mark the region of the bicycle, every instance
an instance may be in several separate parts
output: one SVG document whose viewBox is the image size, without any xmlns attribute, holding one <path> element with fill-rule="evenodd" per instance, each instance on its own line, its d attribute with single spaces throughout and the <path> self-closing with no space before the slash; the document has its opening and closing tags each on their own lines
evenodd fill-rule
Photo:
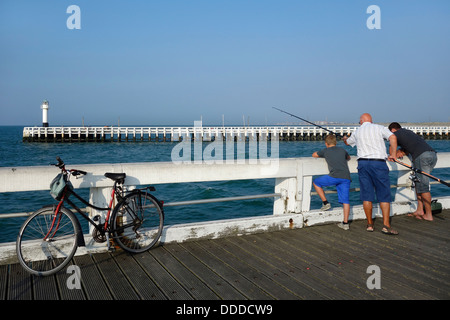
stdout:
<svg viewBox="0 0 450 320">
<path fill-rule="evenodd" d="M 110 239 L 124 250 L 133 253 L 139 253 L 147 251 L 156 244 L 162 233 L 164 218 L 163 203 L 149 192 L 155 191 L 155 187 L 148 187 L 125 192 L 123 185 L 126 177 L 126 173 L 105 173 L 104 176 L 114 181 L 108 208 L 100 208 L 90 203 L 74 192 L 70 179 L 71 175 L 77 177 L 88 174 L 84 171 L 73 169 L 67 170 L 63 161 L 57 156 L 58 163 L 53 165 L 58 167 L 62 170 L 51 183 L 51 194 L 58 201 L 58 205 L 50 205 L 42 207 L 30 215 L 20 228 L 16 243 L 17 256 L 20 263 L 29 273 L 41 276 L 51 275 L 63 269 L 71 260 L 80 246 L 86 246 L 80 222 L 75 213 L 63 205 L 67 203 L 71 207 L 93 226 L 91 234 L 94 241 L 100 243 L 107 242 L 108 250 L 112 250 Z M 91 218 L 68 198 L 72 195 L 89 207 L 101 211 L 108 211 L 103 222 L 100 215 Z M 117 203 L 113 209 L 114 199 Z"/>
</svg>

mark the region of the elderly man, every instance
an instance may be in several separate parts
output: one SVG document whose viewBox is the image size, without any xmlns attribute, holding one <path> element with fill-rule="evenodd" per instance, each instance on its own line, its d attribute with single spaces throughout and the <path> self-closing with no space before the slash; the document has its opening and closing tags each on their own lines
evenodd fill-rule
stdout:
<svg viewBox="0 0 450 320">
<path fill-rule="evenodd" d="M 367 231 L 374 232 L 374 227 L 372 215 L 373 202 L 375 199 L 374 195 L 375 193 L 381 209 L 383 218 L 383 224 L 382 233 L 390 235 L 396 235 L 399 233 L 390 226 L 390 205 L 391 201 L 389 171 L 386 160 L 392 161 L 396 160 L 397 140 L 396 136 L 386 128 L 380 125 L 373 124 L 371 115 L 365 112 L 360 118 L 360 127 L 349 137 L 345 136 L 343 140 L 345 144 L 353 147 L 357 145 L 357 151 L 358 171 L 360 186 L 360 195 L 367 220 Z M 390 156 L 387 155 L 386 150 L 385 140 L 390 141 Z"/>
</svg>

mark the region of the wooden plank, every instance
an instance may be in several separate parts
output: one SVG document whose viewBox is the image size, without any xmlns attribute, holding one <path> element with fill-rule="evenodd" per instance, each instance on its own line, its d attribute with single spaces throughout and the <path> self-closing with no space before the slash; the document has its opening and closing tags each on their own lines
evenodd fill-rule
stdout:
<svg viewBox="0 0 450 320">
<path fill-rule="evenodd" d="M 269 237 L 263 235 L 259 235 L 252 241 L 267 243 L 264 247 L 268 252 L 277 252 L 274 258 L 279 261 L 281 267 L 282 261 L 295 270 L 299 270 L 302 272 L 292 272 L 291 274 L 295 276 L 298 281 L 318 290 L 321 294 L 334 299 L 348 299 L 353 296 L 341 288 L 350 285 L 335 274 L 335 270 L 330 270 L 331 265 L 326 261 L 322 261 L 302 250 L 297 250 L 298 248 L 289 247 L 278 238 L 278 233 Z M 298 236 L 298 234 L 290 233 L 285 236 Z M 306 239 L 302 237 L 301 242 L 303 243 Z M 314 282 L 318 283 L 315 286 Z M 273 250 L 278 250 L 278 252 Z"/>
<path fill-rule="evenodd" d="M 135 300 L 139 299 L 138 295 L 135 292 L 125 276 L 114 261 L 113 257 L 108 253 L 100 253 L 93 256 L 93 257 L 96 262 L 102 276 L 115 300 Z"/>
<path fill-rule="evenodd" d="M 237 249 L 235 249 L 223 239 L 215 239 L 217 240 L 205 241 L 200 242 L 200 245 L 207 250 L 221 259 L 225 263 L 251 281 L 275 299 L 286 300 L 294 300 L 300 298 L 293 293 L 280 285 L 279 285 L 254 267 L 252 260 L 246 259 L 240 259 L 235 253 Z"/>
<path fill-rule="evenodd" d="M 388 257 L 387 251 L 378 247 L 376 251 L 371 248 L 365 248 L 355 249 L 353 245 L 350 241 L 344 241 L 334 237 L 333 242 L 337 245 L 341 246 L 341 250 L 346 251 L 351 258 L 356 250 L 357 258 L 354 263 L 364 269 L 371 265 L 377 265 L 381 268 L 382 282 L 382 290 L 376 290 L 376 292 L 386 299 L 432 299 L 436 297 L 436 289 L 433 285 L 441 285 L 438 283 L 430 284 L 429 280 L 421 281 L 422 276 L 412 273 L 415 271 L 405 267 L 406 261 L 401 263 L 394 257 Z M 366 259 L 362 254 L 368 251 L 372 251 L 373 256 Z M 320 241 L 325 241 L 328 239 L 322 235 Z M 386 295 L 389 291 L 395 296 L 393 297 Z"/>
<path fill-rule="evenodd" d="M 161 265 L 163 265 L 168 272 L 185 288 L 194 299 L 199 300 L 207 299 L 210 300 L 215 300 L 219 299 L 218 295 L 216 294 L 187 268 L 179 261 L 165 249 L 163 250 L 159 250 L 158 255 L 154 255 Z"/>
<path fill-rule="evenodd" d="M 448 250 L 446 245 L 436 254 L 444 259 L 447 257 L 442 263 L 436 261 L 437 257 L 427 253 L 427 248 L 422 245 L 423 239 L 419 237 L 410 238 L 410 240 L 406 241 L 408 237 L 403 233 L 398 237 L 391 238 L 383 235 L 379 232 L 375 232 L 372 236 L 366 237 L 364 242 L 371 247 L 382 256 L 384 256 L 390 260 L 396 260 L 396 266 L 400 265 L 417 273 L 419 278 L 425 277 L 431 281 L 436 280 L 440 282 L 444 281 L 450 284 L 448 281 L 449 276 L 448 272 Z M 354 231 L 355 235 L 347 240 L 355 242 L 355 237 L 371 235 L 360 228 Z M 434 241 L 435 247 L 439 244 L 439 241 Z M 435 266 L 430 271 L 430 263 Z"/>
<path fill-rule="evenodd" d="M 203 249 L 195 242 L 188 242 L 181 245 L 188 250 L 210 269 L 218 274 L 232 286 L 236 288 L 240 292 L 248 299 L 252 299 L 263 300 L 272 298 L 269 295 L 233 269 L 223 263 L 222 261 Z"/>
<path fill-rule="evenodd" d="M 7 287 L 9 271 L 9 266 L 5 264 L 6 265 L 0 265 L 0 300 L 6 300 L 6 294 L 8 286 Z"/>
<path fill-rule="evenodd" d="M 14 264 L 10 265 L 10 269 L 8 283 L 8 287 L 7 300 L 33 300 L 32 291 L 32 286 L 31 275 L 24 270 L 20 264 Z"/>
<path fill-rule="evenodd" d="M 7 265 L 0 265 L 0 300 L 6 300 L 7 290 L 7 283 L 9 272 L 9 266 Z"/>
<path fill-rule="evenodd" d="M 56 274 L 56 278 L 59 295 L 61 300 L 86 300 L 86 296 L 83 287 L 82 282 L 83 284 L 83 273 L 80 266 L 76 264 L 74 260 L 72 259 L 68 266 L 61 271 Z M 77 278 L 75 271 L 71 268 L 76 267 L 80 268 L 80 278 Z M 80 288 L 76 288 L 79 283 Z M 89 278 L 84 279 L 86 282 Z"/>
<path fill-rule="evenodd" d="M 190 253 L 189 250 L 183 247 L 179 244 L 170 244 L 163 247 L 168 251 L 190 271 L 196 275 L 201 281 L 207 285 L 209 289 L 222 299 L 227 300 L 240 300 L 245 299 L 245 296 L 216 273 L 211 270 L 204 264 Z"/>
<path fill-rule="evenodd" d="M 276 282 L 299 297 L 299 299 L 323 299 L 330 298 L 320 292 L 320 283 L 316 283 L 319 289 L 313 288 L 291 276 L 293 272 L 295 272 L 293 268 L 281 261 L 272 259 L 272 255 L 251 241 L 247 241 L 249 236 L 244 236 L 242 237 L 235 237 L 225 239 L 236 247 L 236 253 L 239 254 L 238 247 L 245 251 L 244 255 L 240 257 L 243 259 L 252 259 L 252 265 Z"/>
<path fill-rule="evenodd" d="M 382 289 L 384 290 L 376 290 L 377 294 L 381 295 L 386 299 L 407 299 L 414 298 L 429 299 L 429 296 L 419 294 L 413 290 L 410 290 L 409 286 L 403 286 L 401 281 L 394 274 L 390 273 L 384 261 L 383 255 L 389 254 L 386 250 L 382 250 L 378 244 L 375 250 L 373 246 L 361 244 L 354 247 L 350 241 L 346 241 L 344 246 L 344 241 L 339 248 L 339 252 L 345 257 L 345 251 L 348 247 L 348 257 L 354 257 L 356 253 L 357 259 L 354 259 L 354 265 L 358 267 L 365 272 L 369 266 L 375 265 L 381 268 L 383 282 Z M 363 236 L 372 236 L 375 234 L 364 231 Z M 365 238 L 360 238 L 359 242 L 370 242 Z M 365 273 L 364 280 L 365 280 L 370 276 Z M 389 264 L 396 264 L 389 260 Z M 339 243 L 336 239 L 333 243 Z M 323 240 L 326 239 L 326 235 Z"/>
<path fill-rule="evenodd" d="M 134 259 L 134 255 L 127 253 L 122 250 L 117 250 L 113 255 L 121 269 L 128 279 L 133 288 L 142 300 L 166 300 L 166 298 L 156 285 L 147 274 Z"/>
<path fill-rule="evenodd" d="M 158 263 L 157 259 L 155 259 L 154 255 L 158 255 L 158 250 L 164 250 L 161 246 L 153 249 L 148 252 L 138 255 L 134 257 L 135 259 L 147 273 L 158 287 L 164 294 L 168 299 L 173 300 L 193 300 L 192 296 L 172 277 L 162 265 Z"/>
<path fill-rule="evenodd" d="M 36 300 L 59 300 L 59 295 L 55 275 L 46 277 L 39 277 L 32 275 L 33 299 Z"/>
<path fill-rule="evenodd" d="M 112 300 L 113 298 L 107 286 L 96 265 L 96 263 L 93 259 L 91 255 L 84 255 L 80 256 L 75 256 L 74 259 L 75 264 L 80 267 L 81 275 L 81 281 L 84 292 L 88 300 Z"/>
<path fill-rule="evenodd" d="M 398 297 L 389 297 L 389 299 L 430 299 L 432 297 L 424 293 L 414 290 L 414 283 L 410 281 L 415 277 L 409 279 L 408 275 L 416 271 L 408 266 L 411 262 L 406 260 L 399 262 L 400 256 L 395 253 L 395 247 L 391 247 L 384 246 L 382 241 L 389 237 L 379 232 L 368 233 L 360 221 L 361 226 L 353 231 L 353 236 L 349 232 L 343 233 L 343 230 L 336 228 L 330 228 L 328 233 L 321 232 L 319 235 L 316 230 L 312 230 L 312 233 L 317 236 L 316 245 L 320 246 L 329 243 L 335 244 L 334 251 L 345 257 L 354 259 L 354 266 L 359 265 L 360 268 L 364 270 L 371 265 L 376 265 L 380 267 L 383 275 L 383 291 L 377 291 L 377 294 L 386 294 L 390 292 Z M 396 237 L 390 237 L 389 244 L 394 246 L 398 238 Z M 416 289 L 421 289 L 419 285 Z M 366 273 L 365 278 L 369 276 Z M 353 240 L 358 238 L 358 241 Z"/>
<path fill-rule="evenodd" d="M 341 279 L 344 283 L 336 286 L 341 290 L 345 290 L 350 294 L 357 296 L 363 294 L 367 294 L 368 299 L 373 298 L 396 299 L 398 296 L 397 291 L 389 287 L 383 292 L 383 297 L 378 291 L 368 290 L 366 283 L 368 276 L 366 273 L 367 267 L 372 264 L 367 262 L 353 251 L 356 248 L 352 248 L 352 253 L 346 256 L 340 251 L 338 246 L 334 245 L 334 241 L 330 241 L 323 243 L 316 240 L 320 237 L 312 233 L 311 228 L 302 236 L 308 238 L 300 240 L 296 237 L 290 239 L 292 250 L 299 249 L 307 261 L 311 260 L 315 266 L 333 273 L 333 277 Z M 323 232 L 319 235 L 321 237 L 333 228 L 337 229 L 337 226 L 323 226 Z M 365 255 L 367 251 L 360 254 Z M 280 237 L 285 236 L 281 233 Z M 345 232 L 339 229 L 338 231 Z"/>
<path fill-rule="evenodd" d="M 265 248 L 270 252 L 277 252 L 273 259 L 276 259 L 287 264 L 292 268 L 302 272 L 291 272 L 291 274 L 296 276 L 297 281 L 302 282 L 313 288 L 329 298 L 338 299 L 373 299 L 377 296 L 371 294 L 366 288 L 360 285 L 359 278 L 354 277 L 350 279 L 343 277 L 339 269 L 330 261 L 326 259 L 320 258 L 313 254 L 316 249 L 314 248 L 305 247 L 305 242 L 310 241 L 306 236 L 297 232 L 291 232 L 287 233 L 280 233 L 272 234 L 269 239 L 265 234 L 256 236 L 254 241 L 265 242 Z M 295 246 L 291 246 L 292 240 L 293 236 L 297 242 Z"/>
</svg>

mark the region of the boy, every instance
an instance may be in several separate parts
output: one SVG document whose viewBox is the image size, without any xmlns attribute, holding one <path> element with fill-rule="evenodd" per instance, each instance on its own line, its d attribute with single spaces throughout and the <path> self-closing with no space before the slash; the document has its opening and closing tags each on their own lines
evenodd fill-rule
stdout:
<svg viewBox="0 0 450 320">
<path fill-rule="evenodd" d="M 326 198 L 323 187 L 328 186 L 336 186 L 339 203 L 343 204 L 344 217 L 343 222 L 337 225 L 344 230 L 348 230 L 349 226 L 348 222 L 350 210 L 349 197 L 349 192 L 351 179 L 347 161 L 351 159 L 345 149 L 336 146 L 336 137 L 333 135 L 328 135 L 325 139 L 326 148 L 312 154 L 313 157 L 318 158 L 325 158 L 328 165 L 329 175 L 322 176 L 314 180 L 313 183 L 315 189 L 323 203 L 321 210 L 328 211 L 331 207 Z"/>
</svg>

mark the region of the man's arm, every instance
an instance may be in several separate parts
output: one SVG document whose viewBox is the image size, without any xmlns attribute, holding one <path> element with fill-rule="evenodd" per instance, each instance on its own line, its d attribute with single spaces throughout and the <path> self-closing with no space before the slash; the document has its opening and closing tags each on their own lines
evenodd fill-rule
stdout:
<svg viewBox="0 0 450 320">
<path fill-rule="evenodd" d="M 410 154 L 405 150 L 401 148 L 396 151 L 397 158 L 403 158 L 403 156 Z"/>
<path fill-rule="evenodd" d="M 393 134 L 392 133 L 389 137 L 389 141 L 390 145 L 389 150 L 390 156 L 389 154 L 388 160 L 394 162 L 397 158 L 397 137 Z"/>
<path fill-rule="evenodd" d="M 347 141 L 349 137 L 346 135 L 343 137 L 343 141 L 348 147 L 349 145 Z"/>
<path fill-rule="evenodd" d="M 350 136 L 349 138 L 346 134 L 343 138 L 343 142 L 348 146 L 354 147 L 356 144 L 355 136 L 354 133 L 350 135 Z"/>
</svg>

